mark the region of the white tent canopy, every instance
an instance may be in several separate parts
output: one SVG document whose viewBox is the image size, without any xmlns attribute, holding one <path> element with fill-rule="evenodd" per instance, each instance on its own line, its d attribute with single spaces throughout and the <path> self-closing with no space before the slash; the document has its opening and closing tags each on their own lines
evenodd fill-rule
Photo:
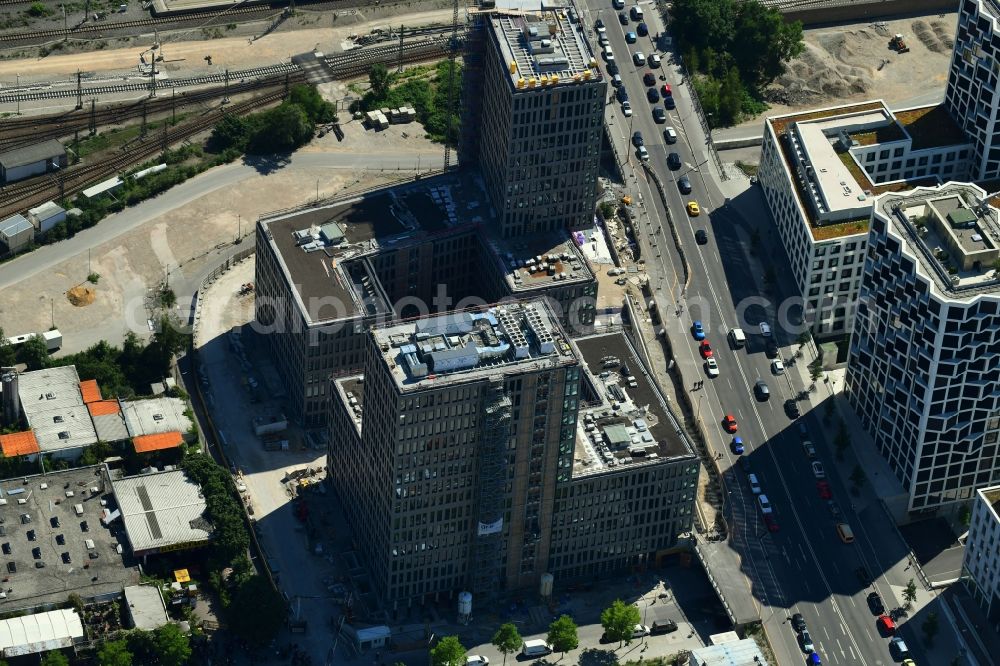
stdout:
<svg viewBox="0 0 1000 666">
<path fill-rule="evenodd" d="M 81 618 L 74 609 L 61 609 L 52 611 L 8 619 L 0 622 L 0 648 L 4 657 L 18 656 L 58 649 L 72 646 L 75 639 L 83 639 L 84 633 Z"/>
</svg>

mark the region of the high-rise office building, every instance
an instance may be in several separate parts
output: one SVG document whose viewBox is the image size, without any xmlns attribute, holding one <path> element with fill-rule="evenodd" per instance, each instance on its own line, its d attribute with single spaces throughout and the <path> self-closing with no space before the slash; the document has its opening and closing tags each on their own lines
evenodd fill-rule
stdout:
<svg viewBox="0 0 1000 666">
<path fill-rule="evenodd" d="M 995 180 L 1000 177 L 1000 91 L 997 84 L 1000 71 L 1000 2 L 996 0 L 960 0 L 958 22 L 944 105 L 972 142 L 971 179 L 977 181 Z"/>
<path fill-rule="evenodd" d="M 502 237 L 513 237 L 543 231 L 562 230 L 591 225 L 595 206 L 604 106 L 608 86 L 585 39 L 576 29 L 566 9 L 545 9 L 536 13 L 507 14 L 499 10 L 480 18 L 484 45 L 479 124 L 476 153 Z"/>
<path fill-rule="evenodd" d="M 478 312 L 452 313 L 371 329 L 365 374 L 331 382 L 332 415 L 328 470 L 370 569 L 378 597 L 396 609 L 469 590 L 478 597 L 535 586 L 545 572 L 567 581 L 652 564 L 677 545 L 678 536 L 691 529 L 698 465 L 689 442 L 626 340 L 619 334 L 570 341 L 543 300 L 495 306 Z"/>
<path fill-rule="evenodd" d="M 997 484 L 1000 479 L 1000 282 L 997 269 L 1000 258 L 1000 225 L 997 209 L 981 204 L 987 193 L 974 185 L 950 183 L 942 186 L 881 195 L 875 201 L 849 355 L 846 385 L 848 398 L 882 454 L 908 493 L 909 512 L 933 511 L 945 504 L 970 499 L 977 488 Z"/>
</svg>

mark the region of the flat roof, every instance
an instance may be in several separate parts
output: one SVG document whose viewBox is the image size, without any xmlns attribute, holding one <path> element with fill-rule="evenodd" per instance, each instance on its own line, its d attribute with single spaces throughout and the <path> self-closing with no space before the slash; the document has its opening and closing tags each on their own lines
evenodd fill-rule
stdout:
<svg viewBox="0 0 1000 666">
<path fill-rule="evenodd" d="M 105 500 L 109 509 L 114 509 L 114 499 L 104 466 L 89 466 L 0 481 L 0 540 L 10 545 L 11 554 L 0 554 L 0 566 L 6 568 L 11 561 L 16 567 L 16 582 L 7 599 L 0 601 L 1 611 L 39 607 L 51 603 L 63 603 L 69 594 L 74 592 L 86 597 L 121 592 L 122 586 L 139 583 L 139 573 L 137 567 L 126 567 L 116 549 L 119 543 L 115 523 L 110 530 L 101 523 Z M 63 561 L 63 553 L 69 554 L 69 564 Z M 45 568 L 36 568 L 35 561 L 44 563 Z M 39 548 L 37 560 L 31 551 Z"/>
<path fill-rule="evenodd" d="M 259 222 L 299 303 L 299 308 L 309 323 L 330 322 L 357 316 L 364 311 L 366 300 L 379 298 L 377 291 L 372 291 L 376 278 L 362 263 L 351 260 L 404 244 L 423 242 L 427 236 L 459 228 L 487 210 L 478 199 L 469 197 L 456 176 L 448 174 L 406 185 L 384 188 L 364 196 L 289 213 L 266 217 Z M 322 234 L 323 228 L 333 224 L 341 234 Z"/>
<path fill-rule="evenodd" d="M 0 648 L 4 657 L 13 657 L 72 647 L 76 639 L 83 639 L 85 635 L 81 618 L 75 609 L 59 609 L 40 613 L 12 618 L 0 621 Z"/>
<path fill-rule="evenodd" d="M 694 456 L 693 450 L 677 420 L 671 412 L 658 386 L 647 375 L 633 347 L 621 332 L 574 339 L 586 367 L 585 377 L 598 401 L 581 406 L 574 455 L 574 477 L 616 469 L 620 465 L 644 464 L 670 461 L 678 457 Z"/>
<path fill-rule="evenodd" d="M 566 14 L 571 3 L 562 8 L 546 7 L 539 1 L 539 10 L 506 13 L 501 9 L 489 15 L 488 27 L 504 61 L 503 66 L 509 73 L 508 80 L 512 88 L 526 91 L 555 86 L 574 85 L 582 82 L 600 80 L 601 74 L 589 45 Z"/>
<path fill-rule="evenodd" d="M 1000 485 L 979 489 L 977 492 L 983 497 L 986 502 L 992 506 L 994 512 L 997 516 L 997 519 L 1000 520 Z"/>
<path fill-rule="evenodd" d="M 544 300 L 540 299 L 492 307 L 481 311 L 455 312 L 372 328 L 371 332 L 398 387 L 402 392 L 438 384 L 477 381 L 492 375 L 519 370 L 527 372 L 536 367 L 577 363 L 577 359 L 555 317 Z"/>
<path fill-rule="evenodd" d="M 52 139 L 35 144 L 0 153 L 0 166 L 6 169 L 29 165 L 55 157 L 65 156 L 66 150 L 58 140 Z"/>
<path fill-rule="evenodd" d="M 153 585 L 137 585 L 124 587 L 124 593 L 125 603 L 135 628 L 147 631 L 152 631 L 169 622 L 162 596 L 158 588 Z"/>
<path fill-rule="evenodd" d="M 80 380 L 74 365 L 49 368 L 22 373 L 18 377 L 18 392 L 22 408 L 29 426 L 34 432 L 41 451 L 46 452 L 78 448 L 97 442 L 97 435 L 80 390 Z"/>
<path fill-rule="evenodd" d="M 491 248 L 494 261 L 498 264 L 510 290 L 514 293 L 543 289 L 555 285 L 587 282 L 595 279 L 594 271 L 570 235 L 565 232 L 544 233 L 508 239 L 501 238 L 494 227 L 488 231 L 488 242 Z"/>
<path fill-rule="evenodd" d="M 29 213 L 37 218 L 41 221 L 66 213 L 66 210 L 53 201 L 48 201 L 34 208 L 29 209 Z"/>
<path fill-rule="evenodd" d="M 33 228 L 31 222 L 18 213 L 1 221 L 0 222 L 0 233 L 8 238 L 22 232 Z"/>
<path fill-rule="evenodd" d="M 193 424 L 190 418 L 184 413 L 187 408 L 186 402 L 178 398 L 166 397 L 160 397 L 122 402 L 123 414 L 130 436 L 135 437 L 173 432 L 187 433 Z"/>
<path fill-rule="evenodd" d="M 1000 279 L 992 265 L 1000 255 L 1000 211 L 988 204 L 983 210 L 977 207 L 988 194 L 975 184 L 950 182 L 937 187 L 918 187 L 907 192 L 886 194 L 879 197 L 876 204 L 880 215 L 889 221 L 890 227 L 901 240 L 909 253 L 916 257 L 921 274 L 927 277 L 939 294 L 947 298 L 962 299 L 987 294 L 1000 295 Z M 954 229 L 949 218 L 958 218 L 960 224 L 967 224 L 969 219 L 975 220 L 971 229 Z"/>
<path fill-rule="evenodd" d="M 691 658 L 697 666 L 768 666 L 769 662 L 765 658 L 755 640 L 747 638 L 736 641 L 696 648 L 691 651 Z"/>
<path fill-rule="evenodd" d="M 208 541 L 212 533 L 213 527 L 204 516 L 207 506 L 199 485 L 188 479 L 183 470 L 171 470 L 154 472 L 112 480 L 112 487 L 120 509 L 128 537 L 134 553 L 139 554 L 168 547 L 187 545 L 196 546 Z"/>
<path fill-rule="evenodd" d="M 364 386 L 364 375 L 354 375 L 335 380 L 335 384 L 342 395 L 341 397 L 347 409 L 352 413 L 354 422 L 359 434 L 361 433 L 363 414 Z"/>
</svg>

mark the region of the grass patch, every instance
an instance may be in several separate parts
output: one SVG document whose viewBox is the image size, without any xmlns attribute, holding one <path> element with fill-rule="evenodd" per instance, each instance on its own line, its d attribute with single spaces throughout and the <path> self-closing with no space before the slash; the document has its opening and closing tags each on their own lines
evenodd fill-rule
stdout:
<svg viewBox="0 0 1000 666">
<path fill-rule="evenodd" d="M 872 189 L 873 185 L 872 181 L 861 167 L 857 163 L 849 151 L 837 151 L 841 161 L 851 174 L 859 186 L 866 190 Z"/>
<path fill-rule="evenodd" d="M 890 124 L 869 132 L 861 132 L 850 134 L 850 137 L 860 145 L 865 146 L 881 143 L 886 143 L 905 139 L 905 134 L 900 126 L 896 123 L 890 123 Z"/>
<path fill-rule="evenodd" d="M 748 163 L 738 160 L 734 163 L 736 167 L 749 177 L 755 177 L 757 174 L 759 169 L 759 165 L 755 164 Z"/>
<path fill-rule="evenodd" d="M 444 142 L 449 132 L 448 95 L 451 61 L 444 60 L 429 68 L 427 78 L 408 77 L 400 83 L 397 74 L 390 74 L 388 91 L 379 99 L 373 90 L 366 92 L 360 101 L 353 104 L 350 111 L 360 110 L 365 111 L 382 108 L 395 108 L 405 105 L 411 105 L 416 111 L 417 119 L 423 126 L 427 133 L 427 138 L 437 142 Z M 456 69 L 454 83 L 457 89 L 454 99 L 456 104 L 460 104 L 460 95 L 456 93 L 462 89 L 462 67 L 460 63 L 455 63 Z M 457 144 L 460 121 L 460 109 L 455 109 L 456 118 L 448 140 L 453 145 Z"/>
<path fill-rule="evenodd" d="M 81 159 L 89 155 L 120 147 L 140 136 L 142 132 L 142 123 L 110 130 L 79 141 L 77 147 L 78 155 Z M 165 124 L 172 126 L 182 122 L 190 113 L 181 113 L 176 116 L 176 120 L 171 118 L 155 121 L 151 121 L 146 124 L 146 130 L 147 134 L 162 128 Z"/>
<path fill-rule="evenodd" d="M 811 227 L 813 238 L 818 241 L 828 240 L 854 234 L 867 233 L 870 221 L 869 217 L 864 217 L 837 224 Z"/>
</svg>

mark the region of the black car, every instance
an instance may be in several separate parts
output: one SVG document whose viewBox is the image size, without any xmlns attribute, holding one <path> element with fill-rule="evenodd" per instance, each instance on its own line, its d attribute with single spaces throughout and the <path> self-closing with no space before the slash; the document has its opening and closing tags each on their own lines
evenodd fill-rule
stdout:
<svg viewBox="0 0 1000 666">
<path fill-rule="evenodd" d="M 692 189 L 691 183 L 687 177 L 683 175 L 677 182 L 679 191 L 683 194 L 687 194 L 691 193 Z"/>
<path fill-rule="evenodd" d="M 606 69 L 610 77 L 619 74 L 619 68 L 615 62 L 608 62 L 606 65 Z"/>
<path fill-rule="evenodd" d="M 648 36 L 648 27 L 643 21 L 637 25 L 637 32 L 639 36 Z"/>
<path fill-rule="evenodd" d="M 594 25 L 595 29 L 600 28 L 604 28 L 605 26 L 603 20 L 599 18 L 599 19 L 596 20 Z"/>
<path fill-rule="evenodd" d="M 678 153 L 674 152 L 670 152 L 667 159 L 668 166 L 671 170 L 675 170 L 680 169 L 681 165 L 681 160 Z"/>
<path fill-rule="evenodd" d="M 801 613 L 795 613 L 791 618 L 791 624 L 793 628 L 796 632 L 800 632 L 806 629 L 806 624 L 804 618 Z"/>
<path fill-rule="evenodd" d="M 797 424 L 797 428 L 800 438 L 804 440 L 809 440 L 809 435 L 808 428 L 804 422 L 800 422 Z"/>
<path fill-rule="evenodd" d="M 789 418 L 794 419 L 798 418 L 800 415 L 800 411 L 797 404 L 795 400 L 789 399 L 785 401 L 784 406 L 785 411 Z"/>
<path fill-rule="evenodd" d="M 666 121 L 666 114 L 664 110 L 658 107 L 653 109 L 653 115 L 654 121 L 658 124 L 664 124 Z"/>
<path fill-rule="evenodd" d="M 871 612 L 875 616 L 879 616 L 885 613 L 885 609 L 884 604 L 878 592 L 872 592 L 867 597 L 867 602 Z"/>
<path fill-rule="evenodd" d="M 776 358 L 779 354 L 779 349 L 777 343 L 773 339 L 769 337 L 765 343 L 765 355 L 769 358 Z"/>
<path fill-rule="evenodd" d="M 632 142 L 635 147 L 639 147 L 644 145 L 644 140 L 641 131 L 635 131 L 632 137 Z"/>
<path fill-rule="evenodd" d="M 619 102 L 623 102 L 629 100 L 628 94 L 626 88 L 623 86 L 616 89 L 616 97 Z"/>
<path fill-rule="evenodd" d="M 658 92 L 655 87 L 651 87 L 647 89 L 647 98 L 650 103 L 655 103 L 659 101 L 660 97 Z"/>
<path fill-rule="evenodd" d="M 629 21 L 627 15 L 623 12 L 619 12 L 618 17 L 619 21 L 621 25 L 628 25 Z"/>
<path fill-rule="evenodd" d="M 664 98 L 664 105 L 666 109 L 671 110 L 676 109 L 676 104 L 674 100 L 673 96 L 668 96 Z"/>
<path fill-rule="evenodd" d="M 871 575 L 865 567 L 858 567 L 855 571 L 858 581 L 865 587 L 871 585 L 872 581 Z"/>
<path fill-rule="evenodd" d="M 769 400 L 770 396 L 769 388 L 765 382 L 759 379 L 755 382 L 754 391 L 757 400 L 762 402 Z"/>
<path fill-rule="evenodd" d="M 702 245 L 707 244 L 708 240 L 707 233 L 703 229 L 699 229 L 695 234 L 695 238 L 697 243 Z"/>
<path fill-rule="evenodd" d="M 649 86 L 656 86 L 656 79 L 655 75 L 651 72 L 646 72 L 643 77 L 643 81 L 644 85 Z"/>
</svg>

